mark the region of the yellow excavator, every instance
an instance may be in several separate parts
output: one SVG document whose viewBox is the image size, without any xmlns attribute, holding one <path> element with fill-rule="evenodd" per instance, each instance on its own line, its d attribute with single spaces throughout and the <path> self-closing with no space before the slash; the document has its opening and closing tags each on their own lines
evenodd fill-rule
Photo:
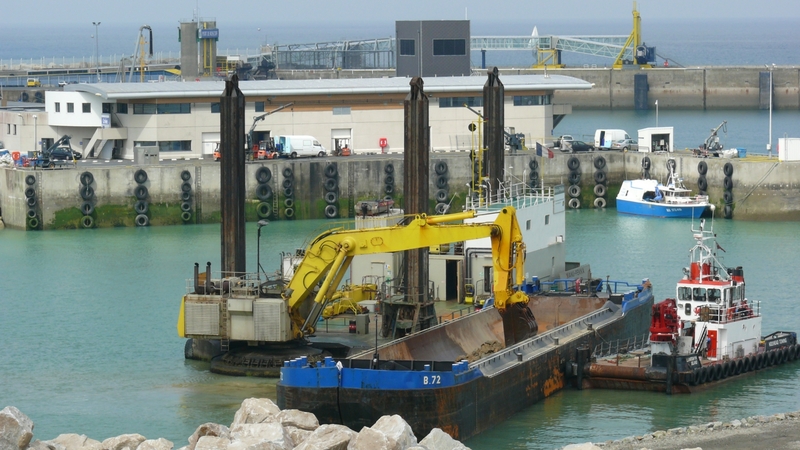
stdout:
<svg viewBox="0 0 800 450">
<path fill-rule="evenodd" d="M 396 226 L 353 230 L 335 229 L 325 232 L 314 239 L 305 251 L 288 284 L 280 288 L 267 288 L 260 278 L 241 276 L 212 280 L 208 268 L 204 277 L 199 275 L 195 264 L 194 292 L 187 294 L 182 299 L 177 327 L 181 337 L 230 341 L 241 340 L 266 344 L 303 340 L 315 332 L 315 327 L 327 303 L 332 300 L 354 256 L 410 250 L 443 244 L 489 237 L 492 243 L 494 304 L 503 316 L 507 340 L 518 341 L 536 334 L 536 323 L 527 305 L 528 295 L 513 288 L 524 283 L 525 248 L 515 208 L 508 206 L 501 210 L 493 223 L 455 223 L 477 216 L 474 211 L 432 216 L 420 215 L 411 216 Z"/>
</svg>

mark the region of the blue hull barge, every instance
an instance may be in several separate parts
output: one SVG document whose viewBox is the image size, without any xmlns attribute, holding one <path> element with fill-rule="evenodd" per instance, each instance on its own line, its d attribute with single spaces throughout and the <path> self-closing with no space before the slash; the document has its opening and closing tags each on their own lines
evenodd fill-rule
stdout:
<svg viewBox="0 0 800 450">
<path fill-rule="evenodd" d="M 649 178 L 649 158 L 645 163 L 643 159 L 643 179 L 623 181 L 616 199 L 617 211 L 622 213 L 645 216 L 680 218 L 700 218 L 709 207 L 708 196 L 703 192 L 695 196 L 691 195 L 691 191 L 684 186 L 683 181 L 676 172 L 674 159 L 668 159 L 667 164 L 669 178 L 666 185 Z"/>
<path fill-rule="evenodd" d="M 310 364 L 305 357 L 286 362 L 281 370 L 281 379 L 277 386 L 278 405 L 283 409 L 292 408 L 314 413 L 321 422 L 343 424 L 355 430 L 371 425 L 383 415 L 399 414 L 409 423 L 417 436 L 422 437 L 436 426 L 461 441 L 480 433 L 507 419 L 515 413 L 561 390 L 577 372 L 577 351 L 585 352 L 599 343 L 648 332 L 653 298 L 650 282 L 627 288 L 627 292 L 615 293 L 617 283 L 597 280 L 582 284 L 579 280 L 560 280 L 529 294 L 530 300 L 527 306 L 536 318 L 540 334 L 509 346 L 504 345 L 503 319 L 496 309 L 491 307 L 344 359 L 327 358 L 318 364 Z"/>
</svg>

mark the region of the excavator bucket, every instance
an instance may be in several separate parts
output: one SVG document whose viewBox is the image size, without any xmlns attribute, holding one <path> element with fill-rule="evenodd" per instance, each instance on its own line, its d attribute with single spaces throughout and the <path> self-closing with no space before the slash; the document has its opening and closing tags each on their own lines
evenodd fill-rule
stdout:
<svg viewBox="0 0 800 450">
<path fill-rule="evenodd" d="M 503 325 L 505 341 L 505 346 L 508 347 L 531 337 L 535 336 L 538 332 L 538 325 L 531 310 L 523 303 L 515 303 L 508 306 L 501 314 L 503 321 Z"/>
</svg>

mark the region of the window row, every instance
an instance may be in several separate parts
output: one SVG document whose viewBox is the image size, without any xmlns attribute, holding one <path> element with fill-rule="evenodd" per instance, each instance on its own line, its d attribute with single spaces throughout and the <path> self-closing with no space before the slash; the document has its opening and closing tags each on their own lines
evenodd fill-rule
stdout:
<svg viewBox="0 0 800 450">
<path fill-rule="evenodd" d="M 91 103 L 82 103 L 82 113 L 91 113 Z M 66 105 L 67 113 L 75 113 L 75 104 L 69 101 Z M 57 113 L 61 112 L 61 103 L 56 101 L 54 105 L 55 109 L 56 114 Z"/>
<path fill-rule="evenodd" d="M 133 103 L 133 114 L 191 114 L 191 103 L 165 103 L 161 104 L 145 103 Z"/>
<path fill-rule="evenodd" d="M 440 97 L 439 100 L 439 108 L 462 107 L 465 105 L 472 107 L 483 107 L 483 97 Z"/>
<path fill-rule="evenodd" d="M 513 96 L 513 102 L 514 106 L 527 106 L 550 105 L 551 103 L 551 95 L 531 95 L 529 96 Z"/>
<path fill-rule="evenodd" d="M 466 55 L 466 39 L 433 39 L 433 56 L 461 56 Z M 413 39 L 400 39 L 399 46 L 399 52 L 400 56 L 416 56 L 416 41 Z"/>
<path fill-rule="evenodd" d="M 158 147 L 160 152 L 189 152 L 193 149 L 191 147 L 192 140 L 182 140 L 180 141 L 134 141 L 134 147 Z"/>
</svg>

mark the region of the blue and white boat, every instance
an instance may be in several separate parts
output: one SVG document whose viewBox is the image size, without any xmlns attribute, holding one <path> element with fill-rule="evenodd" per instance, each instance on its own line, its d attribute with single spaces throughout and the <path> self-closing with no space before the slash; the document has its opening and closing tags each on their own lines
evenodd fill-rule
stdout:
<svg viewBox="0 0 800 450">
<path fill-rule="evenodd" d="M 650 179 L 624 180 L 616 199 L 616 203 L 618 212 L 637 215 L 659 217 L 698 218 L 708 209 L 709 205 L 708 195 L 692 195 L 691 191 L 684 186 L 683 181 L 676 173 L 674 161 L 670 160 L 671 164 L 668 164 L 669 178 L 666 185 L 661 184 L 658 180 Z"/>
</svg>

